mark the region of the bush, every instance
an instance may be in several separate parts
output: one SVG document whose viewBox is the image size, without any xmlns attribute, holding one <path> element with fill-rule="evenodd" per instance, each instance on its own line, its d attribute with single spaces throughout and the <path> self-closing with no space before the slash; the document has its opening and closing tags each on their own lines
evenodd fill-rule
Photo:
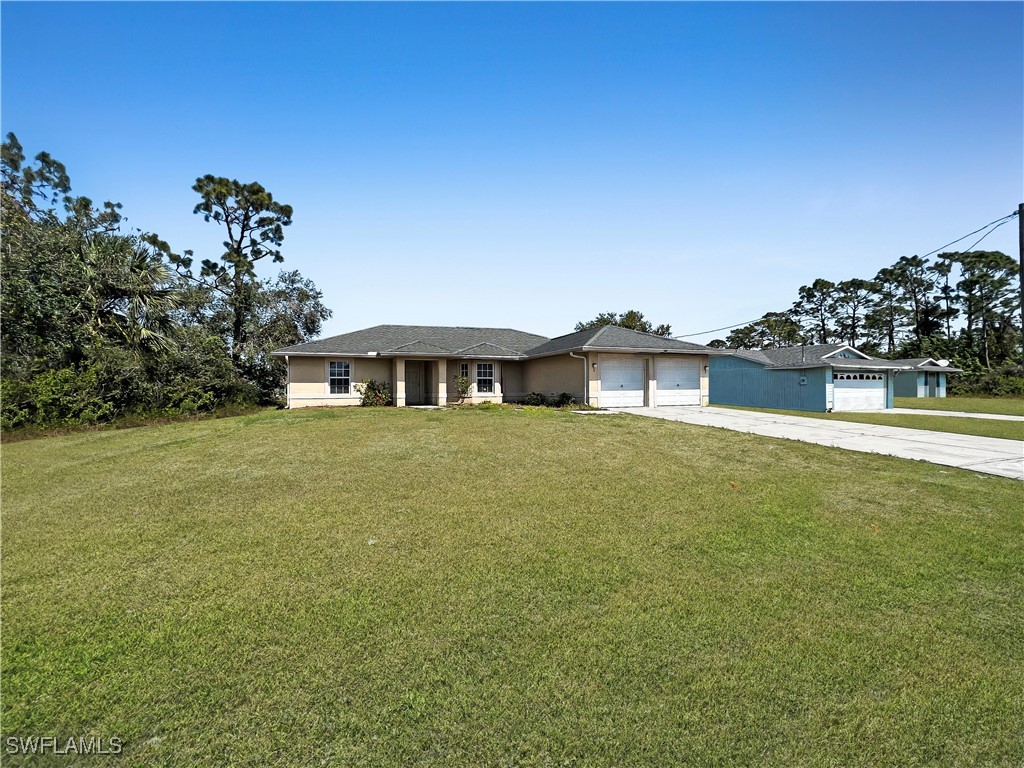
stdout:
<svg viewBox="0 0 1024 768">
<path fill-rule="evenodd" d="M 547 404 L 547 398 L 542 393 L 532 392 L 524 396 L 524 404 L 531 406 L 543 406 Z"/>
<path fill-rule="evenodd" d="M 387 406 L 392 403 L 392 395 L 387 383 L 371 379 L 366 379 L 361 382 L 361 406 L 374 407 Z"/>
<path fill-rule="evenodd" d="M 453 381 L 454 393 L 457 397 L 458 402 L 462 402 L 468 397 L 471 385 L 471 379 L 467 376 L 454 376 Z"/>
<path fill-rule="evenodd" d="M 141 419 L 197 415 L 216 411 L 227 405 L 247 407 L 259 401 L 259 390 L 235 374 L 221 344 L 207 349 L 179 349 L 174 353 L 147 360 L 121 349 L 105 348 L 91 350 L 88 358 L 79 364 L 43 371 L 30 378 L 6 377 L 0 383 L 0 425 L 5 431 L 25 428 L 46 429 L 104 424 L 126 418 Z"/>
<path fill-rule="evenodd" d="M 564 407 L 577 404 L 572 394 L 566 392 L 562 392 L 555 398 L 553 403 L 555 407 Z"/>
<path fill-rule="evenodd" d="M 1013 397 L 1024 397 L 1024 365 L 1009 364 L 995 370 L 974 373 L 950 374 L 947 386 L 947 395 L 952 396 Z"/>
<path fill-rule="evenodd" d="M 85 425 L 107 422 L 127 412 L 135 403 L 152 403 L 153 389 L 142 372 L 128 360 L 115 355 L 98 358 L 83 365 L 46 371 L 28 380 L 4 379 L 2 385 L 2 408 L 0 412 L 0 425 L 6 430 L 29 426 Z"/>
</svg>

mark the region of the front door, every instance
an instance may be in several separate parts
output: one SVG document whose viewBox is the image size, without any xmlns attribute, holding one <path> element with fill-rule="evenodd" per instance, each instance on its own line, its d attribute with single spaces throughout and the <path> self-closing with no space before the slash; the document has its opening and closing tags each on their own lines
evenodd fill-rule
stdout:
<svg viewBox="0 0 1024 768">
<path fill-rule="evenodd" d="M 406 405 L 422 405 L 426 404 L 425 392 L 425 363 L 422 361 L 406 361 Z"/>
</svg>

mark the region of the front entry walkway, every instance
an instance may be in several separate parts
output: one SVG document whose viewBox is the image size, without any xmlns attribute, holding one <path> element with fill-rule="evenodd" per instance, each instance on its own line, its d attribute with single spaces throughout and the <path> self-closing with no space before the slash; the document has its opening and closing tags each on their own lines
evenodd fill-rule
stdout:
<svg viewBox="0 0 1024 768">
<path fill-rule="evenodd" d="M 1024 441 L 1012 440 L 903 428 L 709 407 L 616 408 L 620 412 L 811 443 L 851 450 L 925 461 L 1024 481 Z"/>
</svg>

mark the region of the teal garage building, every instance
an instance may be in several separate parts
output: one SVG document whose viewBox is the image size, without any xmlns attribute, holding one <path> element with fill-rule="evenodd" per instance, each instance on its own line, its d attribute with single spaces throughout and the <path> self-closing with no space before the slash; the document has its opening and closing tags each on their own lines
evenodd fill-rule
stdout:
<svg viewBox="0 0 1024 768">
<path fill-rule="evenodd" d="M 710 405 L 734 405 L 775 409 L 832 412 L 885 410 L 893 407 L 893 398 L 903 391 L 921 391 L 920 376 L 924 376 L 924 393 L 932 386 L 936 396 L 945 396 L 945 373 L 956 370 L 929 358 L 920 360 L 879 360 L 844 343 L 757 350 L 729 350 L 726 354 L 709 358 L 709 401 Z"/>
</svg>

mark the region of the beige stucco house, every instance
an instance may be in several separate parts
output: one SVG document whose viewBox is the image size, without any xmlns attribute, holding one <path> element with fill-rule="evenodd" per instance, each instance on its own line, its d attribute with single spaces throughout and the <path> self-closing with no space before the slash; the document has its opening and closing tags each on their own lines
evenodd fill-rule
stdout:
<svg viewBox="0 0 1024 768">
<path fill-rule="evenodd" d="M 287 404 L 289 408 L 360 404 L 360 382 L 370 378 L 388 383 L 397 406 L 445 404 L 456 399 L 454 381 L 459 375 L 470 378 L 469 402 L 518 402 L 534 391 L 550 398 L 567 391 L 578 401 L 599 407 L 706 405 L 708 401 L 708 357 L 715 352 L 703 346 L 614 326 L 603 326 L 551 339 L 513 329 L 384 325 L 279 349 L 272 354 L 284 358 L 288 369 Z"/>
</svg>

